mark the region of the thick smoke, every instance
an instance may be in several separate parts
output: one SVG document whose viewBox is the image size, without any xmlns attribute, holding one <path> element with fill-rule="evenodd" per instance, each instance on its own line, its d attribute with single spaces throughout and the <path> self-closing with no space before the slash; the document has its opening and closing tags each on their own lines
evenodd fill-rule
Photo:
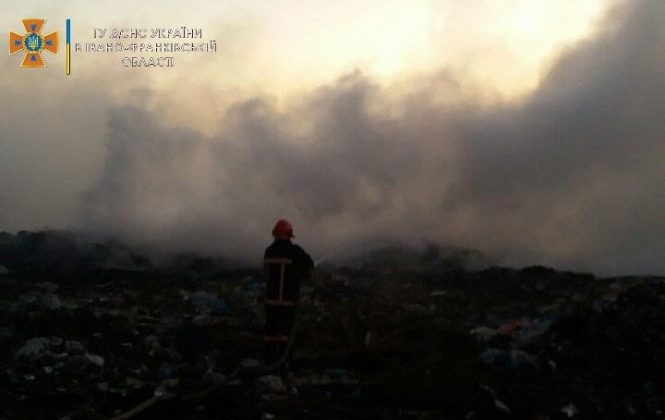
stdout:
<svg viewBox="0 0 665 420">
<path fill-rule="evenodd" d="M 423 239 L 480 250 L 508 265 L 543 264 L 602 273 L 665 273 L 665 117 L 665 4 L 660 0 L 635 0 L 613 11 L 593 37 L 567 48 L 543 77 L 540 86 L 526 97 L 507 103 L 489 105 L 467 90 L 461 79 L 446 70 L 399 86 L 383 86 L 357 71 L 308 93 L 298 103 L 285 105 L 266 97 L 247 98 L 220 112 L 220 133 L 210 136 L 192 129 L 169 129 L 160 116 L 139 107 L 116 107 L 109 115 L 107 149 L 100 177 L 83 198 L 82 229 L 175 250 L 192 250 L 253 258 L 261 253 L 275 219 L 286 215 L 295 224 L 297 240 L 320 254 L 348 244 L 381 238 Z"/>
</svg>

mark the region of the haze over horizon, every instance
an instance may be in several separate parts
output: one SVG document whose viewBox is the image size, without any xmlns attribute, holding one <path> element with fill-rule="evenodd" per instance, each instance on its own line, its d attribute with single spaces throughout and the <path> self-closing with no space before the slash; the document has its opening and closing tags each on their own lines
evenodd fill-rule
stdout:
<svg viewBox="0 0 665 420">
<path fill-rule="evenodd" d="M 206 38 L 216 38 L 221 51 L 207 60 L 181 57 L 174 69 L 124 69 L 113 56 L 74 55 L 73 75 L 63 76 L 64 53 L 46 57 L 50 67 L 41 71 L 21 69 L 17 56 L 0 58 L 0 230 L 68 229 L 168 249 L 243 256 L 261 254 L 275 219 L 287 216 L 294 224 L 298 241 L 319 255 L 349 244 L 380 238 L 421 239 L 478 250 L 507 265 L 543 265 L 602 274 L 665 274 L 665 117 L 665 3 L 659 0 L 511 2 L 509 7 L 492 0 L 342 3 L 232 1 L 218 6 L 199 0 L 186 7 L 174 1 L 137 5 L 124 0 L 108 5 L 105 15 L 86 11 L 81 0 L 64 6 L 47 1 L 28 1 L 19 8 L 4 3 L 0 27 L 17 32 L 24 16 L 48 17 L 46 32 L 62 29 L 59 22 L 72 17 L 75 38 L 85 39 L 93 27 L 202 25 Z"/>
</svg>

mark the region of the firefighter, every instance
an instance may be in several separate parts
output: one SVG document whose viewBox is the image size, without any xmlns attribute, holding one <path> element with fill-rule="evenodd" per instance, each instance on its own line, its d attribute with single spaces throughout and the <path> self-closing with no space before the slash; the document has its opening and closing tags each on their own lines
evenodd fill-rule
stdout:
<svg viewBox="0 0 665 420">
<path fill-rule="evenodd" d="M 314 267 L 313 259 L 302 248 L 291 241 L 294 236 L 291 224 L 286 219 L 282 219 L 277 222 L 272 231 L 274 242 L 265 250 L 264 259 L 266 282 L 265 308 L 266 314 L 265 334 L 264 339 L 266 346 L 266 363 L 270 365 L 283 361 L 287 361 L 291 352 L 301 281 L 309 277 Z"/>
</svg>

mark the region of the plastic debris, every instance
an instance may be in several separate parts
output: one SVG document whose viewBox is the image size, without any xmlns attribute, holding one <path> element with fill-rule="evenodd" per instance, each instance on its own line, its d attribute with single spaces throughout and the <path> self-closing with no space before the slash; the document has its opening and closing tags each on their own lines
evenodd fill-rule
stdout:
<svg viewBox="0 0 665 420">
<path fill-rule="evenodd" d="M 498 332 L 494 329 L 486 326 L 480 326 L 470 330 L 470 334 L 475 336 L 478 341 L 485 342 L 489 341 L 495 338 Z"/>
<path fill-rule="evenodd" d="M 551 321 L 548 319 L 523 319 L 520 323 L 520 329 L 516 333 L 519 344 L 523 346 L 533 343 L 545 334 L 551 325 Z"/>
<path fill-rule="evenodd" d="M 219 318 L 208 314 L 200 314 L 193 318 L 192 323 L 193 325 L 198 326 L 210 326 L 219 324 L 223 321 Z"/>
<path fill-rule="evenodd" d="M 16 352 L 15 357 L 26 357 L 33 358 L 38 357 L 45 353 L 49 351 L 50 348 L 58 346 L 62 343 L 62 339 L 55 337 L 36 337 L 26 341 L 24 345 Z"/>
<path fill-rule="evenodd" d="M 41 304 L 48 310 L 56 310 L 60 309 L 64 306 L 62 301 L 58 295 L 50 293 L 49 294 L 43 295 L 40 300 Z"/>
<path fill-rule="evenodd" d="M 562 412 L 569 418 L 571 418 L 575 416 L 579 411 L 575 405 L 571 403 L 561 408 L 561 412 Z"/>
<path fill-rule="evenodd" d="M 503 402 L 498 399 L 495 399 L 495 406 L 508 414 L 510 414 L 510 410 L 508 406 Z"/>
<path fill-rule="evenodd" d="M 101 356 L 89 353 L 86 353 L 85 356 L 88 361 L 93 364 L 99 367 L 103 367 L 105 363 L 105 359 Z"/>
<path fill-rule="evenodd" d="M 85 352 L 85 348 L 80 341 L 68 340 L 65 343 L 65 347 L 68 352 L 75 353 L 81 353 Z"/>
<path fill-rule="evenodd" d="M 147 335 L 149 336 L 145 337 L 144 342 L 145 346 L 149 348 L 156 348 L 160 347 L 159 343 L 159 339 L 157 336 L 153 335 Z"/>
<path fill-rule="evenodd" d="M 199 307 L 199 310 L 205 313 L 209 313 L 218 316 L 230 314 L 230 309 L 226 302 L 220 299 L 219 298 L 217 293 L 212 293 L 200 290 L 191 295 L 191 299 L 195 306 Z"/>
<path fill-rule="evenodd" d="M 225 382 L 227 377 L 223 374 L 216 372 L 211 369 L 208 369 L 203 376 L 202 380 L 204 384 L 215 385 L 219 385 Z"/>
<path fill-rule="evenodd" d="M 502 335 L 506 335 L 510 334 L 514 331 L 518 330 L 522 326 L 520 321 L 518 320 L 514 320 L 500 326 L 497 330 L 497 334 Z"/>
<path fill-rule="evenodd" d="M 529 354 L 520 350 L 514 350 L 506 351 L 495 348 L 488 348 L 479 355 L 480 360 L 487 365 L 493 365 L 507 368 L 516 369 L 529 365 L 535 366 L 537 365 L 535 356 Z"/>
<path fill-rule="evenodd" d="M 482 362 L 488 365 L 494 364 L 507 365 L 509 360 L 507 355 L 505 351 L 499 349 L 493 348 L 488 348 L 480 354 L 480 358 Z"/>
<path fill-rule="evenodd" d="M 160 385 L 156 387 L 153 393 L 154 396 L 158 398 L 161 398 L 167 395 L 166 386 L 162 385 Z"/>
<path fill-rule="evenodd" d="M 272 375 L 267 375 L 258 378 L 257 381 L 264 389 L 270 392 L 279 393 L 285 392 L 286 388 L 280 376 Z"/>
<path fill-rule="evenodd" d="M 45 351 L 46 347 L 49 342 L 49 339 L 45 337 L 38 337 L 27 340 L 25 344 L 16 352 L 16 357 L 31 357 L 36 356 Z"/>
<path fill-rule="evenodd" d="M 371 331 L 367 331 L 365 335 L 364 342 L 365 349 L 366 348 L 370 348 L 372 344 L 372 333 Z"/>
</svg>

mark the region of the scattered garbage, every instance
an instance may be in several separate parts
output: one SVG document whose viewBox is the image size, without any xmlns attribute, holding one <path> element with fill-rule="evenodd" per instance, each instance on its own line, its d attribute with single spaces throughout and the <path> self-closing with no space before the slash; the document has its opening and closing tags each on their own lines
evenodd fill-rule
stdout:
<svg viewBox="0 0 665 420">
<path fill-rule="evenodd" d="M 93 354 L 87 353 L 86 352 L 85 356 L 88 361 L 94 365 L 99 367 L 103 367 L 105 363 L 105 359 L 101 356 Z"/>
<path fill-rule="evenodd" d="M 505 351 L 499 349 L 493 348 L 488 348 L 480 354 L 480 358 L 484 363 L 489 365 L 494 364 L 508 365 L 509 361 L 509 357 Z"/>
<path fill-rule="evenodd" d="M 498 335 L 507 335 L 521 328 L 521 322 L 518 320 L 513 320 L 500 326 L 498 328 L 496 331 Z"/>
<path fill-rule="evenodd" d="M 156 336 L 152 334 L 145 337 L 144 342 L 145 346 L 150 349 L 156 349 L 161 347 L 159 344 L 159 338 Z"/>
<path fill-rule="evenodd" d="M 73 340 L 67 340 L 65 343 L 65 347 L 68 352 L 73 353 L 81 353 L 85 352 L 85 348 L 81 342 Z"/>
<path fill-rule="evenodd" d="M 58 337 L 36 337 L 26 341 L 24 345 L 16 351 L 16 357 L 21 357 L 36 358 L 44 354 L 49 353 L 51 349 L 62 344 L 62 339 Z"/>
<path fill-rule="evenodd" d="M 509 369 L 518 369 L 530 366 L 537 367 L 537 361 L 536 357 L 523 351 L 514 349 L 506 351 L 494 348 L 488 348 L 479 355 L 484 364 L 489 365 L 497 366 Z"/>
<path fill-rule="evenodd" d="M 160 398 L 164 397 L 168 394 L 167 391 L 166 386 L 165 386 L 162 384 L 161 384 L 155 388 L 153 395 L 158 398 Z"/>
<path fill-rule="evenodd" d="M 282 393 L 286 391 L 286 387 L 280 377 L 276 375 L 267 375 L 257 378 L 257 383 L 260 384 L 263 389 L 268 392 L 277 393 Z"/>
<path fill-rule="evenodd" d="M 191 323 L 196 326 L 211 326 L 219 324 L 222 322 L 221 318 L 217 317 L 207 314 L 201 314 L 194 317 Z"/>
<path fill-rule="evenodd" d="M 50 292 L 49 294 L 43 295 L 40 299 L 43 306 L 48 310 L 57 310 L 62 308 L 63 304 L 59 296 Z"/>
<path fill-rule="evenodd" d="M 205 373 L 202 379 L 203 383 L 211 385 L 219 385 L 225 382 L 227 377 L 223 374 L 213 371 L 212 369 L 208 369 Z"/>
<path fill-rule="evenodd" d="M 571 403 L 563 407 L 561 410 L 568 418 L 571 418 L 575 416 L 579 411 L 575 405 Z"/>
<path fill-rule="evenodd" d="M 540 339 L 548 330 L 551 324 L 551 320 L 547 319 L 537 319 L 525 318 L 520 321 L 520 327 L 516 334 L 520 345 L 523 346 L 531 344 Z"/>
<path fill-rule="evenodd" d="M 121 416 L 144 404 L 149 418 L 168 418 L 171 410 L 199 413 L 202 418 L 291 418 L 294 410 L 313 418 L 511 418 L 662 418 L 662 359 L 652 349 L 665 348 L 661 319 L 665 319 L 665 282 L 658 278 L 604 279 L 556 271 L 498 269 L 475 272 L 461 270 L 432 273 L 385 270 L 376 265 L 366 268 L 332 268 L 304 286 L 291 364 L 269 372 L 263 362 L 263 284 L 260 272 L 217 271 L 220 275 L 196 278 L 159 272 L 133 273 L 115 271 L 82 280 L 39 279 L 14 282 L 13 276 L 2 279 L 0 339 L 6 352 L 0 375 L 4 388 L 0 418 L 77 418 L 93 412 L 106 419 Z"/>
<path fill-rule="evenodd" d="M 199 308 L 199 310 L 206 314 L 210 314 L 218 316 L 228 315 L 231 311 L 227 303 L 219 298 L 217 293 L 212 293 L 200 290 L 192 294 L 191 297 L 192 302 Z"/>
<path fill-rule="evenodd" d="M 494 401 L 496 407 L 508 414 L 510 414 L 510 410 L 508 406 L 503 402 L 498 399 L 495 399 Z"/>
<path fill-rule="evenodd" d="M 496 329 L 491 328 L 486 326 L 480 326 L 473 328 L 470 332 L 470 334 L 475 336 L 479 341 L 484 342 L 490 341 L 496 337 L 497 333 Z"/>
</svg>

